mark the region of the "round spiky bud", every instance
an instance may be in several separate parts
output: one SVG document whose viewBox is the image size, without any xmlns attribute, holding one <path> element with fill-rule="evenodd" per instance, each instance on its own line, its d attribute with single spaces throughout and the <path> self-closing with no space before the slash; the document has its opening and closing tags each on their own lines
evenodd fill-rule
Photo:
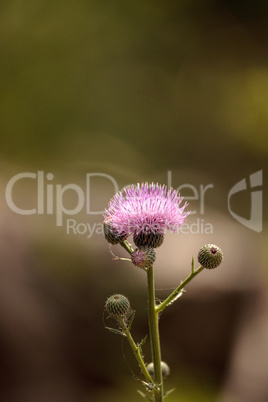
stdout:
<svg viewBox="0 0 268 402">
<path fill-rule="evenodd" d="M 130 310 L 130 303 L 128 299 L 123 295 L 120 294 L 116 294 L 111 296 L 107 299 L 105 306 L 106 311 L 111 315 L 116 316 L 125 316 Z"/>
<path fill-rule="evenodd" d="M 113 228 L 112 225 L 104 221 L 103 223 L 104 235 L 106 239 L 109 243 L 114 245 L 125 240 L 127 238 L 127 234 L 123 234 L 121 235 L 117 233 L 116 232 Z"/>
<path fill-rule="evenodd" d="M 162 375 L 164 378 L 168 376 L 170 373 L 170 369 L 166 362 L 161 361 L 161 367 Z M 147 366 L 147 369 L 148 371 L 152 378 L 154 375 L 154 365 L 153 363 L 149 363 Z"/>
<path fill-rule="evenodd" d="M 133 236 L 133 240 L 136 246 L 140 248 L 141 247 L 147 247 L 156 248 L 162 245 L 162 244 L 164 240 L 164 235 L 162 232 L 155 230 L 154 231 L 150 229 L 146 228 L 144 230 L 135 232 Z"/>
<path fill-rule="evenodd" d="M 203 268 L 212 269 L 217 267 L 220 265 L 223 258 L 223 254 L 221 250 L 218 246 L 212 244 L 209 244 L 205 245 L 199 250 L 198 255 L 198 261 Z"/>
<path fill-rule="evenodd" d="M 147 247 L 143 247 L 135 249 L 131 256 L 131 259 L 134 265 L 139 267 L 143 269 L 150 268 L 148 267 L 152 266 L 155 261 L 156 257 L 155 251 L 151 248 Z"/>
</svg>

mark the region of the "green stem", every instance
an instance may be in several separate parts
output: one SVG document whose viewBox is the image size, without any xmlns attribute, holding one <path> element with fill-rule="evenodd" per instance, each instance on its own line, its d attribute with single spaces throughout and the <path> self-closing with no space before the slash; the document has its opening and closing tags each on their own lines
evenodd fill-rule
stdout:
<svg viewBox="0 0 268 402">
<path fill-rule="evenodd" d="M 143 359 L 141 348 L 141 346 L 137 346 L 137 345 L 132 337 L 131 333 L 130 333 L 129 329 L 125 323 L 124 318 L 119 317 L 121 318 L 118 318 L 123 332 L 127 338 L 130 345 L 133 351 L 140 368 L 147 382 L 151 384 L 154 383 L 147 369 Z"/>
<path fill-rule="evenodd" d="M 201 266 L 195 270 L 193 269 L 189 276 L 166 298 L 162 303 L 157 306 L 156 307 L 156 312 L 159 313 L 162 311 L 171 303 L 178 297 L 179 293 L 183 291 L 184 287 L 197 275 L 205 268 Z"/>
<path fill-rule="evenodd" d="M 161 364 L 161 351 L 160 344 L 158 315 L 171 303 L 175 301 L 188 283 L 205 268 L 201 266 L 194 271 L 194 263 L 192 259 L 192 270 L 190 274 L 161 304 L 156 306 L 155 300 L 154 271 L 152 266 L 146 270 L 147 274 L 148 307 L 148 315 L 152 358 L 154 366 L 154 382 L 152 379 L 144 363 L 140 348 L 135 343 L 127 327 L 126 326 L 122 327 L 125 334 L 126 335 L 133 350 L 140 367 L 148 383 L 154 383 L 155 385 L 153 392 L 155 402 L 163 402 L 164 398 L 164 391 Z M 134 252 L 132 246 L 126 241 L 119 243 L 130 255 Z"/>
<path fill-rule="evenodd" d="M 131 245 L 128 241 L 124 240 L 126 241 L 120 242 L 120 245 L 131 255 L 133 252 L 134 251 Z"/>
<path fill-rule="evenodd" d="M 164 396 L 163 381 L 162 377 L 161 362 L 161 355 L 160 342 L 158 320 L 158 315 L 156 311 L 155 301 L 155 297 L 154 276 L 153 266 L 147 269 L 147 276 L 148 298 L 148 315 L 150 335 L 151 346 L 152 358 L 154 366 L 154 381 L 157 387 L 153 390 L 155 402 L 163 402 Z"/>
</svg>

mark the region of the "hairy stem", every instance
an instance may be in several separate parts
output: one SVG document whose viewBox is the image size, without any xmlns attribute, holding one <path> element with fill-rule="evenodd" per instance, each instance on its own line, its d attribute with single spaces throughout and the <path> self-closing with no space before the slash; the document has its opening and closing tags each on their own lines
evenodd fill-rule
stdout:
<svg viewBox="0 0 268 402">
<path fill-rule="evenodd" d="M 120 245 L 131 255 L 133 252 L 134 251 L 131 245 L 128 241 L 124 240 L 126 241 L 120 242 Z"/>
<path fill-rule="evenodd" d="M 162 311 L 171 303 L 177 298 L 179 294 L 190 281 L 204 269 L 205 268 L 201 266 L 195 270 L 193 268 L 189 276 L 172 292 L 162 303 L 157 306 L 156 307 L 156 312 L 159 313 Z"/>
<path fill-rule="evenodd" d="M 144 376 L 147 382 L 151 384 L 154 383 L 145 365 L 142 354 L 141 347 L 136 344 L 132 336 L 128 327 L 125 323 L 124 318 L 121 317 L 117 319 L 119 319 L 120 325 L 124 334 L 127 338 L 130 345 L 134 353 L 135 357 Z"/>
<path fill-rule="evenodd" d="M 158 320 L 158 315 L 156 311 L 155 301 L 155 297 L 154 276 L 153 266 L 147 269 L 147 276 L 148 298 L 148 315 L 150 335 L 151 346 L 152 358 L 154 366 L 154 382 L 156 386 L 153 392 L 154 394 L 155 402 L 163 402 L 164 394 L 162 374 L 161 367 L 161 355 L 160 342 Z"/>
</svg>

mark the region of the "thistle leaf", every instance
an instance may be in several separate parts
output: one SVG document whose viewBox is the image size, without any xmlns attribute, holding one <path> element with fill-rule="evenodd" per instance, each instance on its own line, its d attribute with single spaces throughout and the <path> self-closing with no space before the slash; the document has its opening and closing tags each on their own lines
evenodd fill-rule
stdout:
<svg viewBox="0 0 268 402">
<path fill-rule="evenodd" d="M 174 391 L 175 391 L 175 388 L 174 388 L 170 390 L 166 392 L 165 391 L 164 397 L 168 396 L 170 394 Z"/>
<path fill-rule="evenodd" d="M 135 314 L 135 313 L 134 311 L 130 319 L 128 326 L 128 330 L 130 331 L 134 318 Z"/>
<path fill-rule="evenodd" d="M 152 399 L 142 392 L 143 391 L 137 390 L 138 393 L 144 398 L 150 401 L 151 402 L 153 402 L 153 399 Z"/>
<path fill-rule="evenodd" d="M 107 328 L 110 332 L 124 336 L 126 336 L 121 330 L 113 329 L 115 328 L 106 327 L 106 330 Z"/>
<path fill-rule="evenodd" d="M 138 345 L 139 348 L 141 348 L 145 343 L 147 339 L 147 334 L 141 341 Z"/>
</svg>

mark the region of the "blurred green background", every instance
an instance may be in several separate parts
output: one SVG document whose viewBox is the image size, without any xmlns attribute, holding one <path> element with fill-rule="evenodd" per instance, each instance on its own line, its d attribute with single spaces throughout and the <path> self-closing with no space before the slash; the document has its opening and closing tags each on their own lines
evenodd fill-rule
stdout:
<svg viewBox="0 0 268 402">
<path fill-rule="evenodd" d="M 207 234 L 201 230 L 172 240 L 173 249 L 159 250 L 159 261 L 175 267 L 190 260 L 204 243 L 214 242 L 224 249 L 226 276 L 216 271 L 211 281 L 206 275 L 200 286 L 187 293 L 187 299 L 160 321 L 163 326 L 163 351 L 172 369 L 167 388 L 177 387 L 169 401 L 214 401 L 232 396 L 234 401 L 266 400 L 267 392 L 261 381 L 258 387 L 249 387 L 236 362 L 244 341 L 239 342 L 246 318 L 260 317 L 261 334 L 267 329 L 263 323 L 267 316 L 267 273 L 266 269 L 267 217 L 263 215 L 263 231 L 258 233 L 243 226 L 232 218 L 228 210 L 228 192 L 239 181 L 262 169 L 265 184 L 268 148 L 268 2 L 263 0 L 253 2 L 208 0 L 114 2 L 83 0 L 58 2 L 5 0 L 0 7 L 0 44 L 1 210 L 2 294 L 0 298 L 1 346 L 1 401 L 26 401 L 99 402 L 141 400 L 135 390 L 144 388 L 139 380 L 140 376 L 127 345 L 119 338 L 105 330 L 102 318 L 105 299 L 115 291 L 129 295 L 137 311 L 135 323 L 137 340 L 146 334 L 146 290 L 143 273 L 127 267 L 127 263 L 113 261 L 108 247 L 100 233 L 102 214 L 88 215 L 84 209 L 73 218 L 79 223 L 88 223 L 96 229 L 91 237 L 67 231 L 67 215 L 62 226 L 56 226 L 56 185 L 76 184 L 86 191 L 86 174 L 96 173 L 90 196 L 91 210 L 102 211 L 115 191 L 111 182 L 97 174 L 110 175 L 121 188 L 130 183 L 153 181 L 179 186 L 188 183 L 200 191 L 200 186 L 213 185 L 206 193 L 204 211 L 200 210 L 200 200 L 191 201 L 192 191 L 186 188 L 180 192 L 189 200 L 191 210 L 197 210 L 198 223 L 213 223 L 213 233 Z M 4 198 L 7 184 L 15 174 L 38 171 L 54 174 L 50 182 L 45 176 L 45 185 L 53 184 L 53 214 L 19 216 L 12 211 Z M 36 181 L 26 180 L 17 184 L 13 194 L 16 204 L 25 209 L 36 207 Z M 160 299 L 183 279 L 185 273 L 167 271 L 159 274 Z M 232 209 L 249 220 L 250 195 L 249 191 L 232 198 Z M 77 195 L 70 192 L 63 197 L 66 209 L 76 208 Z M 260 352 L 264 360 L 260 378 L 267 377 L 267 349 Z M 251 364 L 257 370 L 259 353 L 253 350 Z M 263 213 L 266 207 L 267 187 L 263 186 Z M 115 253 L 125 256 L 117 247 Z"/>
</svg>

